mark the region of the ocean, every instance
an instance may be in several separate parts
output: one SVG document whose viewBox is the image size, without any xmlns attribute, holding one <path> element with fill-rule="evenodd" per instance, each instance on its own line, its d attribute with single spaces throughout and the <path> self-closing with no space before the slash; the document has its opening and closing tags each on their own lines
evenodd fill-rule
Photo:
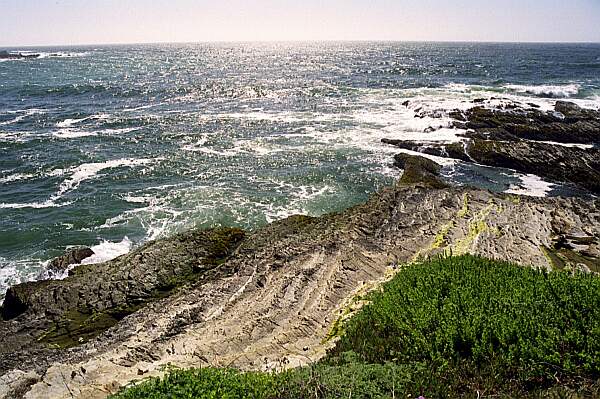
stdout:
<svg viewBox="0 0 600 399">
<path fill-rule="evenodd" d="M 391 164 L 397 149 L 381 143 L 382 138 L 434 141 L 458 141 L 461 130 L 450 128 L 449 110 L 471 108 L 476 98 L 508 99 L 550 110 L 558 98 L 596 109 L 600 107 L 600 44 L 360 43 L 309 43 L 244 43 L 140 45 L 6 49 L 42 54 L 38 59 L 0 60 L 0 295 L 13 283 L 48 277 L 47 262 L 72 246 L 90 246 L 96 253 L 87 263 L 109 260 L 147 241 L 196 227 L 237 226 L 250 230 L 293 214 L 319 215 L 340 210 L 366 200 L 370 194 L 393 182 L 401 174 Z M 470 184 L 496 191 L 542 196 L 579 194 L 576 189 L 512 171 L 438 159 L 444 166 L 443 175 L 457 184 Z"/>
</svg>

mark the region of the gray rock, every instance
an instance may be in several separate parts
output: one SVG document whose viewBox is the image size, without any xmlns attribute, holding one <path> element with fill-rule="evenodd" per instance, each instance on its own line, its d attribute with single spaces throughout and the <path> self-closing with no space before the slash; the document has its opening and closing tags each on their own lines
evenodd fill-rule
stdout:
<svg viewBox="0 0 600 399">
<path fill-rule="evenodd" d="M 49 263 L 48 268 L 50 272 L 57 273 L 62 273 L 67 270 L 70 266 L 75 264 L 79 264 L 85 259 L 94 255 L 94 251 L 87 247 L 85 248 L 78 248 L 71 250 L 67 252 L 63 255 L 54 259 Z"/>
<path fill-rule="evenodd" d="M 513 169 L 526 174 L 534 174 L 557 182 L 572 183 L 595 194 L 600 193 L 600 111 L 584 109 L 573 103 L 560 101 L 555 105 L 555 112 L 544 112 L 537 110 L 524 109 L 514 104 L 503 109 L 491 109 L 478 106 L 464 112 L 456 111 L 450 113 L 456 128 L 467 129 L 464 143 L 442 143 L 383 139 L 382 142 L 401 148 L 437 156 L 456 159 L 466 162 L 473 162 L 488 166 Z M 574 144 L 589 144 L 591 148 L 553 144 L 545 141 Z"/>
<path fill-rule="evenodd" d="M 22 398 L 31 386 L 39 381 L 41 377 L 32 371 L 26 372 L 19 370 L 14 370 L 0 377 L 0 399 L 17 399 Z"/>
<path fill-rule="evenodd" d="M 406 184 L 420 184 L 434 188 L 444 188 L 449 185 L 440 179 L 439 174 L 441 167 L 440 165 L 433 161 L 423 157 L 401 153 L 394 156 L 394 165 L 404 171 L 399 183 Z"/>
</svg>

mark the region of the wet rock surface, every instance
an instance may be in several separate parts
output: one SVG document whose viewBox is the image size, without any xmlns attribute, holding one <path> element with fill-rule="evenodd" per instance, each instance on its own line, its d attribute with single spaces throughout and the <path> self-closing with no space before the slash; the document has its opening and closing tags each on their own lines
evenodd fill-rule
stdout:
<svg viewBox="0 0 600 399">
<path fill-rule="evenodd" d="M 507 168 L 528 174 L 535 174 L 552 181 L 572 183 L 595 194 L 600 193 L 600 111 L 584 109 L 573 103 L 557 101 L 554 111 L 546 112 L 513 104 L 509 104 L 500 109 L 477 106 L 470 109 L 465 112 L 455 111 L 449 114 L 455 119 L 454 128 L 468 129 L 464 136 L 464 141 L 456 143 L 422 142 L 384 139 L 383 142 L 405 149 L 442 157 L 477 163 L 487 166 Z"/>
<path fill-rule="evenodd" d="M 319 217 L 295 216 L 279 221 L 246 235 L 236 229 L 197 231 L 152 243 L 107 264 L 78 266 L 67 280 L 30 283 L 13 291 L 27 308 L 18 317 L 0 323 L 0 373 L 11 386 L 22 387 L 25 398 L 102 398 L 132 380 L 161 374 L 166 363 L 182 367 L 233 366 L 248 369 L 273 369 L 302 365 L 320 358 L 333 338 L 332 327 L 352 306 L 354 299 L 389 278 L 402 264 L 442 253 L 472 253 L 538 267 L 600 271 L 597 255 L 600 242 L 600 203 L 596 200 L 552 198 L 545 199 L 493 194 L 487 191 L 468 188 L 437 186 L 439 165 L 419 157 L 399 155 L 395 162 L 410 174 L 403 181 L 372 196 L 368 202 L 339 213 Z M 144 304 L 107 327 L 100 334 L 68 349 L 48 337 L 67 320 L 76 320 L 72 309 L 93 308 L 98 320 L 122 303 L 136 303 L 141 297 Z M 170 277 L 195 272 L 194 278 L 161 296 L 153 296 L 156 288 L 165 284 Z"/>
<path fill-rule="evenodd" d="M 399 182 L 405 184 L 412 184 L 419 183 L 429 187 L 438 188 L 444 188 L 449 186 L 438 176 L 441 170 L 441 166 L 435 162 L 426 158 L 401 153 L 394 156 L 394 166 L 404 170 Z"/>
<path fill-rule="evenodd" d="M 63 255 L 52 260 L 48 266 L 49 271 L 56 274 L 63 273 L 69 269 L 69 266 L 79 264 L 84 260 L 94 255 L 94 251 L 89 248 L 77 248 L 67 252 Z"/>
</svg>

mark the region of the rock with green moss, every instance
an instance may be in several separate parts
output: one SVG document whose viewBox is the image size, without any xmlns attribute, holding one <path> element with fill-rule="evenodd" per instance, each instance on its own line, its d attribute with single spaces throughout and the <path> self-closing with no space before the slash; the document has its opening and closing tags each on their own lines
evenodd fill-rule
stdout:
<svg viewBox="0 0 600 399">
<path fill-rule="evenodd" d="M 57 345 L 61 347 L 73 346 L 99 334 L 150 301 L 166 296 L 175 289 L 184 285 L 200 282 L 214 274 L 221 277 L 234 271 L 219 267 L 224 261 L 239 245 L 246 234 L 238 228 L 218 228 L 209 230 L 195 230 L 180 234 L 168 239 L 149 242 L 131 253 L 105 263 L 76 266 L 67 278 L 60 280 L 49 280 L 23 283 L 12 287 L 7 291 L 0 314 L 4 320 L 15 320 L 15 323 L 0 323 L 0 332 L 5 334 L 5 342 L 13 350 L 35 346 Z"/>
<path fill-rule="evenodd" d="M 422 184 L 429 187 L 436 188 L 444 188 L 449 186 L 439 178 L 439 174 L 442 166 L 431 160 L 420 156 L 415 156 L 403 153 L 401 153 L 394 156 L 394 166 L 404 170 L 404 171 L 399 183 L 406 184 Z"/>
</svg>

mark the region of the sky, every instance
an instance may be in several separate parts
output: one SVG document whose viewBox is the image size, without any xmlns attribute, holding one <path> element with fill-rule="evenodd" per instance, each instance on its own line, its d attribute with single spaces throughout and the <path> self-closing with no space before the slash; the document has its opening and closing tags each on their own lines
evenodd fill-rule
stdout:
<svg viewBox="0 0 600 399">
<path fill-rule="evenodd" d="M 600 42 L 600 0 L 290 0 L 222 0 L 218 1 L 186 0 L 0 0 L 0 46 L 76 45 L 81 44 L 180 42 L 332 40 L 449 41 L 574 42 Z"/>
</svg>

